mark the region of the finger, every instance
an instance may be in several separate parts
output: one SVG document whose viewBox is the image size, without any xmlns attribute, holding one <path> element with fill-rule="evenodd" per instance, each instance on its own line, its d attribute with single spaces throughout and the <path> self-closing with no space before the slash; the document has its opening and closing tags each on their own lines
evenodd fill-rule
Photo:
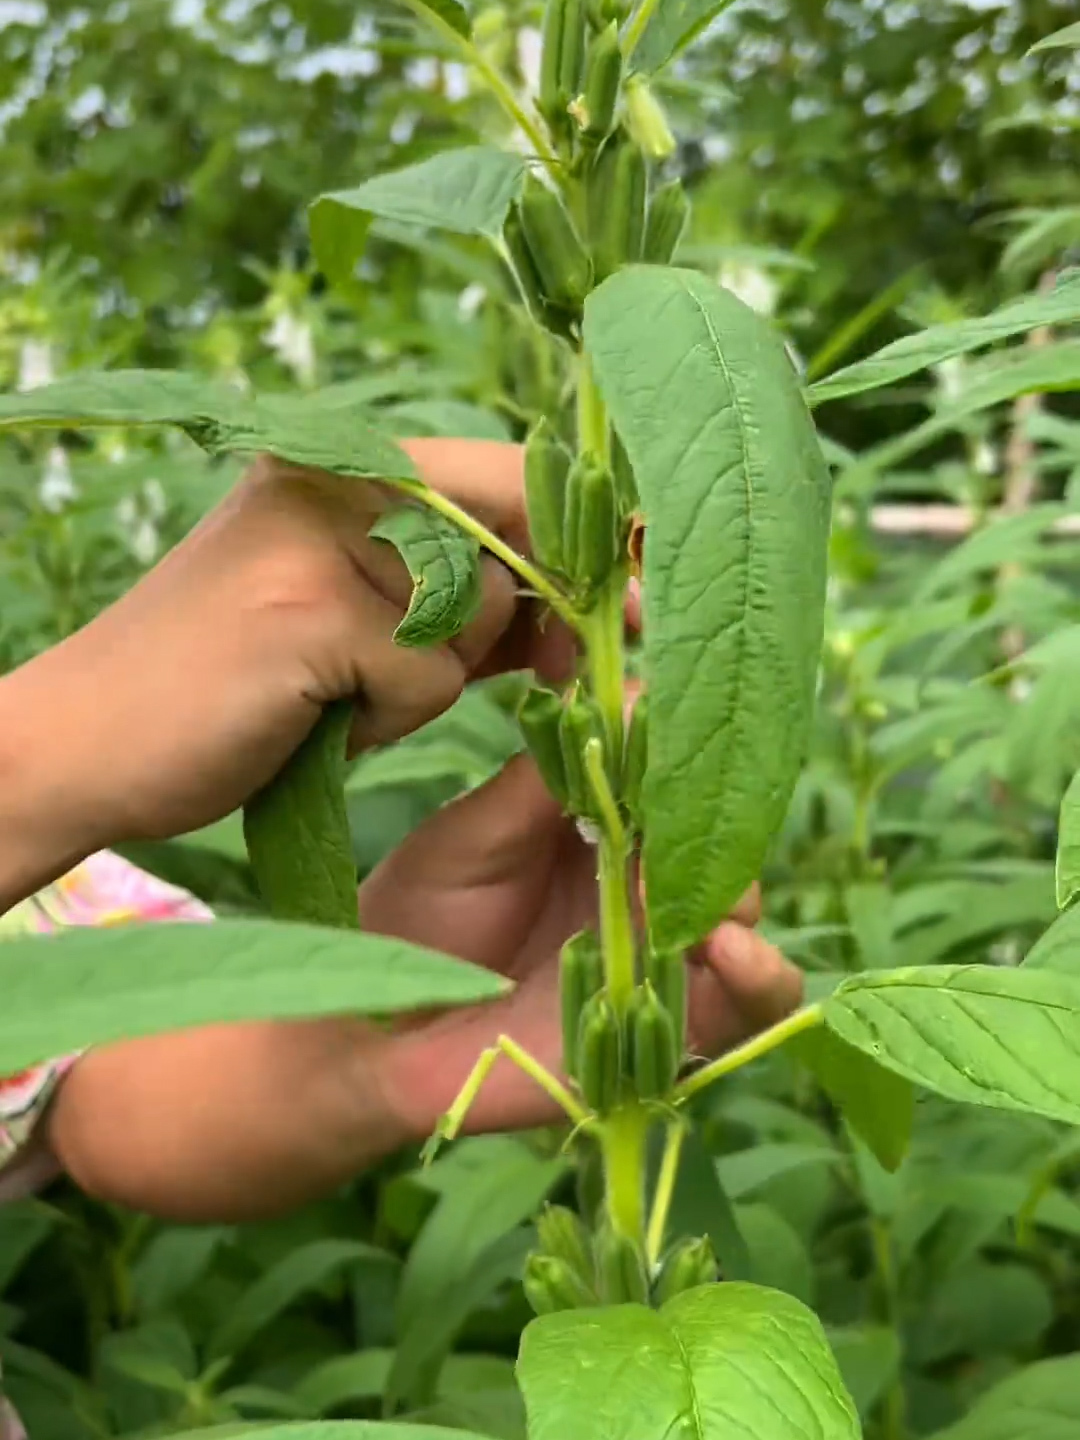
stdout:
<svg viewBox="0 0 1080 1440">
<path fill-rule="evenodd" d="M 691 969 L 691 982 L 698 981 L 703 999 L 709 996 L 709 981 L 719 990 L 724 1014 L 717 1035 L 702 1037 L 722 1046 L 731 1044 L 781 1021 L 800 1004 L 803 991 L 803 974 L 785 958 L 778 949 L 753 931 L 733 922 L 725 922 L 707 938 L 700 950 L 700 964 Z"/>
<path fill-rule="evenodd" d="M 730 913 L 728 919 L 751 929 L 757 926 L 760 922 L 762 914 L 761 890 L 758 882 L 754 882 L 736 904 Z"/>
</svg>

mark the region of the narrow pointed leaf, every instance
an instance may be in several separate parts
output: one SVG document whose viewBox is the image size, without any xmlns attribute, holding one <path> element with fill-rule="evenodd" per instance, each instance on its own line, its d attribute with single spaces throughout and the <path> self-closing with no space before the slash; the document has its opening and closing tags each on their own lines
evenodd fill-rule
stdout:
<svg viewBox="0 0 1080 1440">
<path fill-rule="evenodd" d="M 761 317 L 701 274 L 677 269 L 631 267 L 608 279 L 585 303 L 585 341 L 601 390 L 633 465 L 646 519 L 643 566 L 645 684 L 649 692 L 649 762 L 644 786 L 645 864 L 651 926 L 660 944 L 690 944 L 712 927 L 759 873 L 767 847 L 783 818 L 807 746 L 822 631 L 831 481 L 791 363 L 778 336 Z"/>
<path fill-rule="evenodd" d="M 1080 893 L 1080 772 L 1071 781 L 1061 804 L 1055 874 L 1057 903 L 1060 909 L 1066 909 Z"/>
<path fill-rule="evenodd" d="M 244 835 L 258 888 L 271 914 L 279 919 L 358 930 L 357 877 L 344 792 L 346 743 L 353 714 L 351 701 L 330 706 L 277 778 L 250 801 L 244 811 Z"/>
<path fill-rule="evenodd" d="M 262 921 L 221 920 L 211 925 L 159 924 L 70 930 L 53 937 L 32 936 L 7 938 L 0 947 L 0 1073 L 13 1073 L 55 1055 L 119 1039 L 226 1021 L 296 1018 L 338 1013 L 378 1015 L 493 998 L 506 990 L 506 982 L 488 971 L 393 938 Z"/>
<path fill-rule="evenodd" d="M 1050 293 L 1026 295 L 982 317 L 937 325 L 895 341 L 869 357 L 844 368 L 810 386 L 808 393 L 812 404 L 856 394 L 893 383 L 926 368 L 1042 326 L 1070 324 L 1080 320 L 1080 272 L 1067 272 Z"/>
<path fill-rule="evenodd" d="M 780 1292 L 733 1281 L 684 1292 L 657 1311 L 634 1305 L 563 1312 L 535 1320 L 523 1335 L 517 1375 L 525 1397 L 530 1440 L 561 1440 L 581 1434 L 585 1415 L 589 1440 L 780 1440 L 859 1440 L 859 1423 L 816 1315 L 798 1301 Z"/>
<path fill-rule="evenodd" d="M 457 0 L 406 0 L 408 7 L 421 18 L 426 18 L 435 24 L 437 28 L 446 27 L 465 40 L 471 35 L 471 24 L 468 12 Z"/>
<path fill-rule="evenodd" d="M 914 1090 L 910 1081 L 879 1064 L 826 1028 L 820 1027 L 796 1037 L 791 1043 L 791 1053 L 811 1070 L 826 1093 L 883 1167 L 894 1172 L 902 1162 L 910 1144 L 914 1122 Z"/>
<path fill-rule="evenodd" d="M 309 209 L 309 225 L 316 261 L 330 280 L 348 280 L 365 247 L 370 224 L 375 217 L 401 224 L 494 238 L 500 234 L 511 203 L 520 191 L 525 169 L 522 157 L 490 147 L 468 146 L 444 152 L 428 160 L 377 177 L 351 189 L 328 193 L 318 198 Z"/>
<path fill-rule="evenodd" d="M 647 74 L 656 72 L 682 52 L 710 22 L 730 6 L 733 0 L 660 0 L 632 54 L 634 69 Z"/>
<path fill-rule="evenodd" d="M 1080 986 L 1073 978 L 1025 966 L 1019 967 L 937 965 L 863 974 L 844 982 L 824 1004 L 824 1021 L 840 1038 L 901 1075 L 952 1100 L 1038 1114 L 1073 1124 L 1080 1123 Z"/>
<path fill-rule="evenodd" d="M 407 505 L 386 512 L 371 529 L 370 535 L 394 545 L 404 561 L 415 584 L 407 613 L 394 632 L 394 641 L 403 646 L 435 645 L 455 637 L 476 614 L 482 599 L 478 543 L 443 516 L 418 506 Z"/>
<path fill-rule="evenodd" d="M 81 372 L 27 393 L 0 395 L 0 428 L 170 425 L 181 429 L 211 455 L 269 453 L 296 465 L 318 467 L 342 476 L 416 480 L 415 467 L 393 440 L 368 424 L 350 396 L 335 389 L 300 396 L 290 394 L 254 396 L 177 373 L 123 370 L 108 372 Z"/>
<path fill-rule="evenodd" d="M 1056 48 L 1080 48 L 1080 22 L 1076 22 L 1056 31 L 1050 35 L 1042 39 L 1032 46 L 1027 54 L 1034 54 Z"/>
</svg>

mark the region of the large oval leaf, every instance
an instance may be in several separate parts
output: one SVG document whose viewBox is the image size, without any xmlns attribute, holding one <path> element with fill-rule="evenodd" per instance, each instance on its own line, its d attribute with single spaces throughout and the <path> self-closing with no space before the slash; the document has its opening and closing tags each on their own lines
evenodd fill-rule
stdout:
<svg viewBox="0 0 1080 1440">
<path fill-rule="evenodd" d="M 824 1020 L 841 1038 L 902 1075 L 953 1100 L 1033 1113 L 1080 1125 L 1080 984 L 1048 969 L 939 965 L 863 974 L 844 982 L 824 1004 Z"/>
<path fill-rule="evenodd" d="M 483 1436 L 471 1432 L 404 1423 L 385 1423 L 362 1421 L 321 1421 L 267 1426 L 263 1421 L 207 1428 L 170 1437 L 170 1440 L 230 1440 L 234 1437 L 258 1436 L 258 1440 L 486 1440 Z"/>
<path fill-rule="evenodd" d="M 110 1041 L 217 1022 L 307 1017 L 337 1013 L 376 1015 L 490 999 L 506 991 L 506 982 L 488 971 L 389 937 L 262 921 L 222 920 L 209 925 L 162 924 L 68 930 L 54 937 L 20 936 L 0 943 L 0 1073 L 13 1073 L 51 1056 Z"/>
<path fill-rule="evenodd" d="M 702 275 L 678 269 L 631 267 L 608 279 L 585 303 L 585 341 L 603 394 L 635 470 L 645 514 L 644 575 L 645 678 L 650 697 L 644 855 L 651 925 L 659 944 L 689 944 L 707 932 L 758 875 L 768 843 L 782 821 L 807 743 L 822 632 L 831 482 L 795 373 L 779 338 L 759 315 Z"/>
<path fill-rule="evenodd" d="M 533 1321 L 523 1336 L 517 1373 L 527 1406 L 530 1440 L 558 1440 L 587 1435 L 589 1440 L 816 1440 L 858 1440 L 860 1430 L 852 1401 L 846 1392 L 819 1321 L 810 1310 L 787 1294 L 733 1281 L 685 1292 L 656 1312 L 636 1305 L 562 1312 Z"/>
</svg>

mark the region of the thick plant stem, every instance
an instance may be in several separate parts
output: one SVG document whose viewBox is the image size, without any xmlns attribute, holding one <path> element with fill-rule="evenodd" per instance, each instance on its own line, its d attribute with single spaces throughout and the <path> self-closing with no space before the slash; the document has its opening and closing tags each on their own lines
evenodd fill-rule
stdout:
<svg viewBox="0 0 1080 1440">
<path fill-rule="evenodd" d="M 885 1322 L 896 1336 L 901 1334 L 901 1318 L 897 1279 L 891 1231 L 886 1221 L 878 1216 L 871 1221 L 872 1238 L 875 1266 L 881 1290 Z M 899 1369 L 883 1399 L 884 1440 L 906 1440 L 906 1399 L 902 1374 Z"/>
<path fill-rule="evenodd" d="M 645 1178 L 647 1163 L 648 1113 L 635 1101 L 630 1101 L 611 1113 L 604 1122 L 599 1134 L 605 1175 L 607 1213 L 612 1227 L 641 1245 L 645 1243 Z"/>
</svg>

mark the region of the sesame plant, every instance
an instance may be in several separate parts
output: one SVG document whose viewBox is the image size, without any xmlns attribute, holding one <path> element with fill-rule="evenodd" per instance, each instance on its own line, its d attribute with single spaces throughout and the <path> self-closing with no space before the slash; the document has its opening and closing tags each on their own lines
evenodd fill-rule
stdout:
<svg viewBox="0 0 1080 1440">
<path fill-rule="evenodd" d="M 546 783 L 596 852 L 598 925 L 569 938 L 560 957 L 563 1065 L 553 1074 L 508 1036 L 482 1055 L 428 1149 L 454 1140 L 493 1066 L 517 1064 L 564 1112 L 569 1146 L 595 1195 L 580 1211 L 550 1206 L 539 1218 L 523 1284 L 536 1318 L 524 1332 L 517 1368 L 532 1440 L 859 1436 L 857 1412 L 814 1311 L 783 1291 L 721 1276 L 710 1239 L 677 1226 L 672 1205 L 699 1095 L 779 1050 L 815 1077 L 861 1148 L 886 1172 L 901 1165 L 911 1135 L 916 1085 L 951 1100 L 1080 1122 L 1080 923 L 1079 801 L 1069 801 L 1059 866 L 1062 915 L 1021 966 L 924 965 L 827 976 L 797 1013 L 716 1060 L 688 1051 L 687 956 L 757 877 L 786 813 L 810 740 L 825 609 L 832 482 L 811 410 L 1041 326 L 1080 320 L 1080 283 L 1073 277 L 979 319 L 925 330 L 807 388 L 773 327 L 710 278 L 676 263 L 690 202 L 668 167 L 675 146 L 652 80 L 719 7 L 708 0 L 644 0 L 628 14 L 617 0 L 547 0 L 538 95 L 522 99 L 476 43 L 457 0 L 414 0 L 444 42 L 475 65 L 516 130 L 517 148 L 466 146 L 314 201 L 312 247 L 324 275 L 347 292 L 373 219 L 485 237 L 498 249 L 531 320 L 559 343 L 567 400 L 531 427 L 524 460 L 530 551 L 525 555 L 421 480 L 400 448 L 360 411 L 350 383 L 298 395 L 258 396 L 177 373 L 88 372 L 0 402 L 2 426 L 176 425 L 212 455 L 263 452 L 385 488 L 395 499 L 372 533 L 398 551 L 415 585 L 395 639 L 404 646 L 449 640 L 476 612 L 481 550 L 508 566 L 540 610 L 575 637 L 577 665 L 565 688 L 531 684 L 517 712 L 522 734 Z M 344 796 L 349 703 L 330 708 L 297 754 L 243 816 L 248 855 L 270 919 L 222 921 L 203 932 L 155 926 L 4 943 L 0 1071 L 95 1042 L 214 1021 L 354 1011 L 374 1016 L 494 998 L 504 982 L 456 960 L 363 932 Z M 268 1426 L 267 1440 L 333 1435 L 408 1440 L 424 1431 L 391 1421 Z M 629 686 L 624 617 L 630 578 L 642 582 L 641 697 Z M 20 959 L 28 944 L 49 945 L 69 981 L 59 993 L 49 965 Z M 857 497 L 874 457 L 844 467 L 845 492 Z M 889 1440 L 903 1436 L 903 1414 L 887 1416 Z M 992 396 L 1015 394 L 1003 365 Z"/>
</svg>

